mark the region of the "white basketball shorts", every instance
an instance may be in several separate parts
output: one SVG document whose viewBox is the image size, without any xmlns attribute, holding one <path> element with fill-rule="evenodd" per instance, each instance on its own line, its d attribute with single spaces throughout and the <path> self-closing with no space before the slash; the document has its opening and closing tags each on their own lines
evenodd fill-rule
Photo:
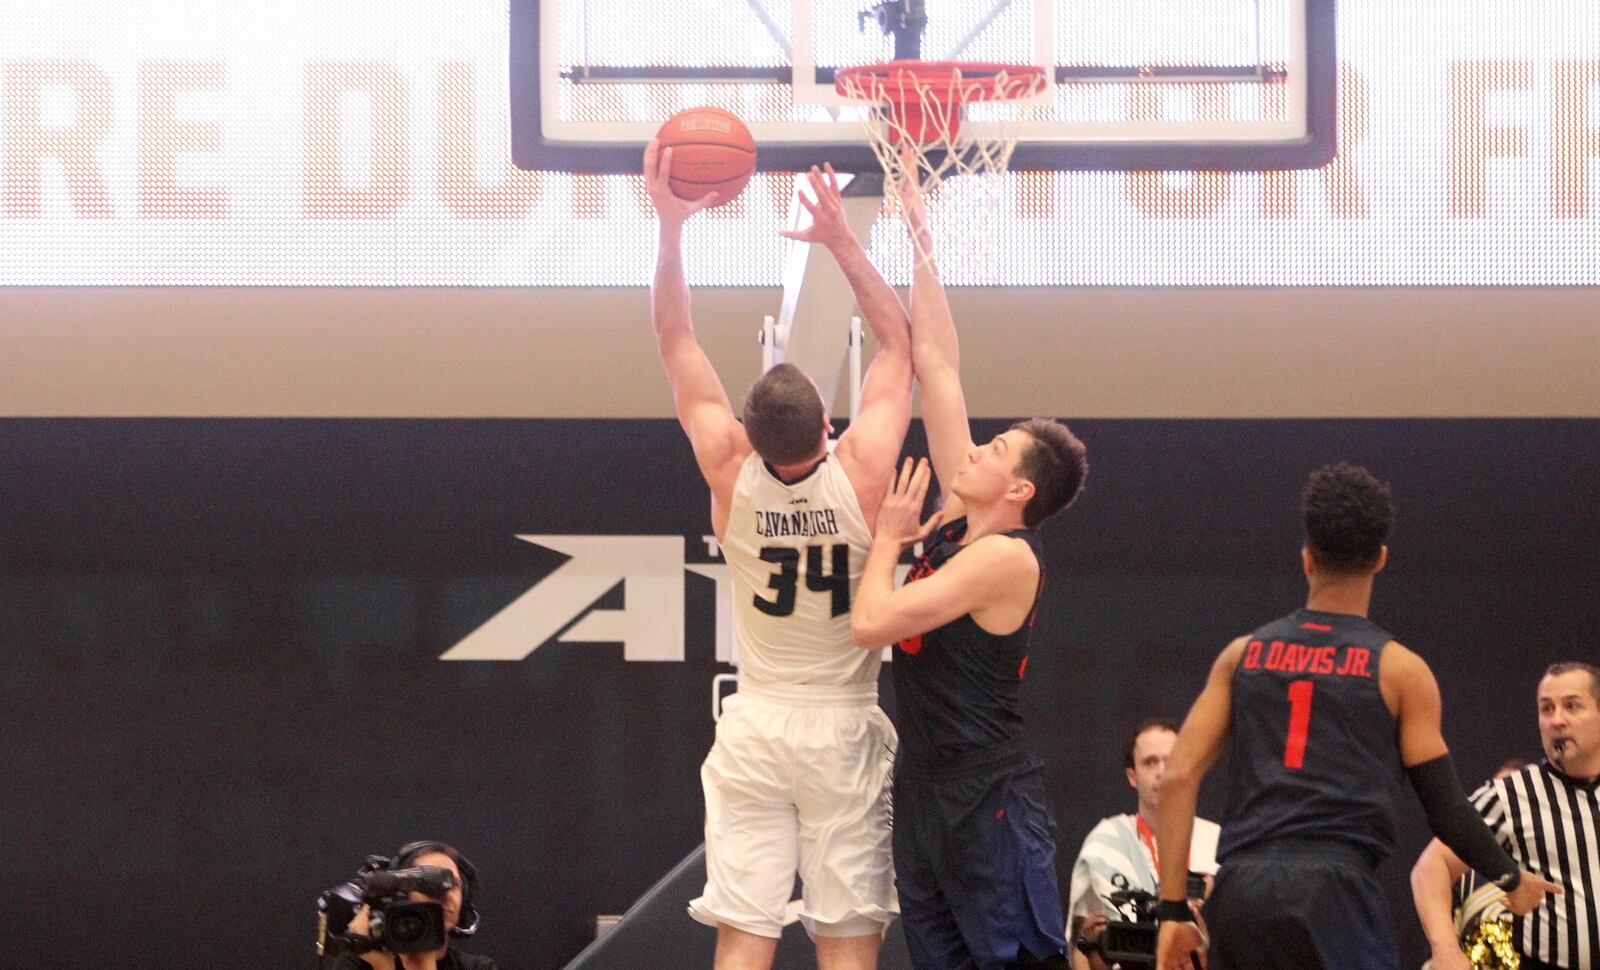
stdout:
<svg viewBox="0 0 1600 970">
<path fill-rule="evenodd" d="M 744 686 L 726 701 L 713 746 L 700 771 L 706 804 L 706 887 L 703 895 L 690 903 L 690 916 L 711 926 L 723 924 L 771 939 L 780 937 L 797 872 L 803 884 L 800 917 L 812 937 L 860 936 L 883 932 L 898 912 L 891 854 L 891 773 L 898 735 L 877 703 L 876 684 L 841 686 Z"/>
</svg>

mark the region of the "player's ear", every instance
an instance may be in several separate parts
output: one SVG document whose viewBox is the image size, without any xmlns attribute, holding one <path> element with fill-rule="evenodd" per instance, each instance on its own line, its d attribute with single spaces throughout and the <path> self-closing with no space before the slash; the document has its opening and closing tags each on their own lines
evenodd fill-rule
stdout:
<svg viewBox="0 0 1600 970">
<path fill-rule="evenodd" d="M 1381 572 L 1387 564 L 1389 551 L 1387 545 L 1382 545 L 1376 561 L 1376 564 L 1373 570 L 1374 573 Z"/>
<path fill-rule="evenodd" d="M 1038 490 L 1033 482 L 1021 476 L 1016 476 L 1007 490 L 1007 496 L 1025 507 Z"/>
<path fill-rule="evenodd" d="M 1316 571 L 1316 566 L 1314 557 L 1309 546 L 1302 546 L 1301 553 L 1303 571 L 1308 578 L 1312 577 Z"/>
<path fill-rule="evenodd" d="M 1125 768 L 1125 775 L 1130 787 L 1137 789 L 1137 777 L 1134 769 L 1130 768 Z"/>
</svg>

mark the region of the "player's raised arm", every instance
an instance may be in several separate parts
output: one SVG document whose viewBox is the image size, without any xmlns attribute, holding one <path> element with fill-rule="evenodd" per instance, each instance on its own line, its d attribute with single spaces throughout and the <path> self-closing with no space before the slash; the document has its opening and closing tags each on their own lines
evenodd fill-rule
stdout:
<svg viewBox="0 0 1600 970">
<path fill-rule="evenodd" d="M 932 236 L 914 162 L 906 163 L 908 174 L 901 182 L 902 212 L 914 244 L 914 272 L 910 303 L 912 354 L 916 380 L 921 390 L 922 412 L 935 474 L 945 491 L 947 517 L 953 519 L 960 515 L 959 500 L 948 493 L 949 484 L 974 447 L 961 383 L 958 337 L 938 269 L 933 259 Z"/>
<path fill-rule="evenodd" d="M 878 348 L 865 374 L 858 415 L 838 443 L 835 452 L 855 488 L 861 509 L 869 524 L 875 522 L 877 509 L 891 480 L 910 419 L 912 378 L 909 320 L 903 304 L 872 263 L 846 220 L 838 182 L 830 165 L 822 172 L 813 166 L 808 176 L 814 200 L 801 192 L 798 197 L 811 216 L 811 225 L 802 230 L 782 232 L 785 237 L 825 247 L 841 268 L 870 327 Z"/>
<path fill-rule="evenodd" d="M 658 256 L 652 291 L 652 321 L 664 367 L 673 390 L 676 414 L 695 451 L 697 462 L 713 494 L 713 521 L 719 536 L 726 512 L 726 500 L 740 464 L 751 449 L 741 424 L 735 419 L 725 389 L 695 336 L 690 313 L 690 297 L 683 266 L 682 229 L 687 218 L 717 201 L 714 194 L 689 202 L 674 195 L 668 183 L 672 149 L 660 150 L 656 141 L 651 141 L 644 155 L 644 169 L 647 189 L 658 215 L 660 230 Z"/>
</svg>

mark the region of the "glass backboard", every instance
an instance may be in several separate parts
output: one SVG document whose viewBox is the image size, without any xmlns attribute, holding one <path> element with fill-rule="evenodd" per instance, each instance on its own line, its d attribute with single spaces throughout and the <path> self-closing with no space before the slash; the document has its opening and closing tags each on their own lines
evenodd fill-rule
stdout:
<svg viewBox="0 0 1600 970">
<path fill-rule="evenodd" d="M 1319 167 L 1335 155 L 1334 0 L 925 0 L 874 4 L 859 0 L 513 0 L 511 12 L 511 97 L 514 159 L 522 168 L 597 173 L 638 171 L 641 148 L 665 119 L 682 108 L 714 103 L 746 120 L 759 146 L 758 169 L 793 172 L 827 160 L 846 172 L 878 169 L 861 129 L 863 107 L 836 93 L 833 74 L 840 68 L 914 54 L 924 60 L 978 60 L 1039 65 L 1051 82 L 1044 93 L 1023 103 L 974 105 L 967 112 L 968 125 L 1007 125 L 1018 139 L 1012 170 L 1117 169 L 1277 169 Z M 920 15 L 926 23 L 912 41 L 907 23 Z"/>
</svg>

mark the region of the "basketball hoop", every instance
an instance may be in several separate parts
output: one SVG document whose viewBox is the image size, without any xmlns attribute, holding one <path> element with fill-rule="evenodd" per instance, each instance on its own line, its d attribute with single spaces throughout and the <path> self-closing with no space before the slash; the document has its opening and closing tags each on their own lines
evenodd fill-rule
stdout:
<svg viewBox="0 0 1600 970">
<path fill-rule="evenodd" d="M 1046 70 L 1036 65 L 962 61 L 931 62 L 900 60 L 838 69 L 834 79 L 837 92 L 868 107 L 865 118 L 869 141 L 885 173 L 885 195 L 899 203 L 902 183 L 908 175 L 916 178 L 924 193 L 934 194 L 949 177 L 961 175 L 997 176 L 1006 172 L 1017 138 L 1008 125 L 998 121 L 986 123 L 978 134 L 963 123 L 968 104 L 1016 101 L 1038 94 L 1047 88 Z M 901 152 L 906 151 L 918 171 L 909 173 Z M 989 186 L 987 207 L 992 209 L 997 186 Z M 931 255 L 918 239 L 919 258 L 928 259 Z"/>
</svg>

